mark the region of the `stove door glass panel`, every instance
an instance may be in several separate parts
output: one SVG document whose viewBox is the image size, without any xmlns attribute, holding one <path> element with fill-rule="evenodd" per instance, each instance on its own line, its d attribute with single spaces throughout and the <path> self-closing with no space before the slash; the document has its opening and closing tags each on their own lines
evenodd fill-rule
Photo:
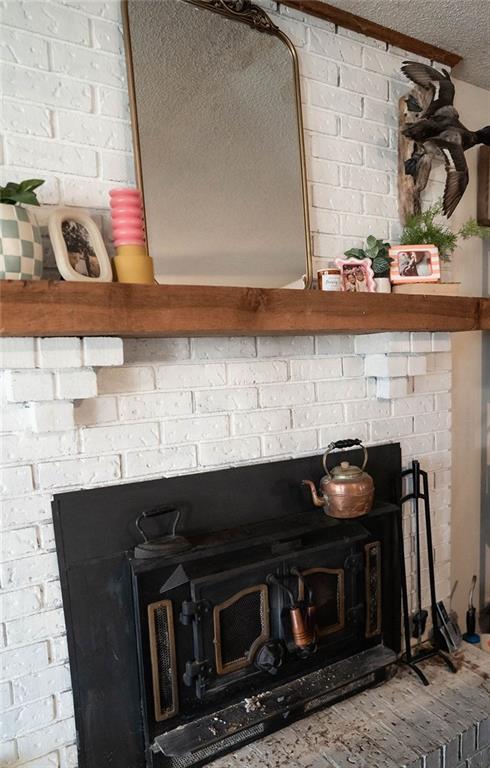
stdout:
<svg viewBox="0 0 490 768">
<path fill-rule="evenodd" d="M 255 652 L 259 646 L 270 637 L 268 587 L 264 584 L 244 589 L 220 604 L 214 607 L 213 616 L 214 623 L 216 670 L 219 675 L 226 674 L 243 668 L 252 663 Z"/>
<path fill-rule="evenodd" d="M 302 575 L 307 587 L 311 592 L 312 601 L 316 609 L 315 615 L 317 635 L 321 637 L 343 629 L 345 625 L 345 602 L 344 573 L 343 569 L 332 569 L 319 567 L 302 570 Z M 302 600 L 304 599 L 304 589 L 301 581 L 298 590 Z"/>
</svg>

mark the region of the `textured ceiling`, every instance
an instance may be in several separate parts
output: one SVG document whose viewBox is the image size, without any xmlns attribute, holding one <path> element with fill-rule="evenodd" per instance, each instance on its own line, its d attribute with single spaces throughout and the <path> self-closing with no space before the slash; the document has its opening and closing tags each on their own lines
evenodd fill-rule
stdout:
<svg viewBox="0 0 490 768">
<path fill-rule="evenodd" d="M 453 70 L 455 77 L 490 90 L 490 0 L 327 0 L 333 5 L 385 26 L 458 54 L 464 58 Z"/>
</svg>

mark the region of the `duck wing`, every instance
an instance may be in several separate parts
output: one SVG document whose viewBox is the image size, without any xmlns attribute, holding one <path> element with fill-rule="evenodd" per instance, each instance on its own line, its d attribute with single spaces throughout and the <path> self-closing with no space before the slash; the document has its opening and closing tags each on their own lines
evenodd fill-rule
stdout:
<svg viewBox="0 0 490 768">
<path fill-rule="evenodd" d="M 446 133 L 450 129 L 454 127 L 459 128 L 458 117 L 458 112 L 452 107 L 444 107 L 431 114 L 427 113 L 414 122 L 407 125 L 402 131 L 403 135 L 417 142 L 423 142 Z M 445 135 L 441 138 L 447 138 Z"/>
<path fill-rule="evenodd" d="M 454 98 L 455 90 L 449 74 L 446 70 L 440 72 L 431 66 L 417 62 L 404 61 L 401 69 L 407 78 L 417 85 L 429 92 L 431 96 L 431 101 L 425 110 L 424 115 L 428 115 L 445 106 L 452 106 Z"/>
<path fill-rule="evenodd" d="M 469 176 L 468 169 L 463 149 L 461 144 L 451 142 L 441 139 L 432 139 L 430 143 L 436 146 L 444 158 L 446 170 L 446 182 L 443 199 L 443 212 L 449 218 L 456 208 L 464 193 L 468 183 Z"/>
</svg>

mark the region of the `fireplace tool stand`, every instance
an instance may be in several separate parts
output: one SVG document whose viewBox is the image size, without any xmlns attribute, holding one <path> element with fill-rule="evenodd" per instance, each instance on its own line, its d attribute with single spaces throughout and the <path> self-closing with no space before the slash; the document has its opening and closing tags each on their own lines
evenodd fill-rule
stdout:
<svg viewBox="0 0 490 768">
<path fill-rule="evenodd" d="M 433 549 L 432 542 L 430 504 L 427 473 L 421 469 L 418 461 L 414 460 L 410 469 L 403 471 L 402 477 L 412 477 L 412 492 L 401 498 L 401 505 L 412 500 L 415 518 L 416 577 L 417 581 L 416 589 L 417 607 L 411 618 L 409 611 L 408 595 L 403 538 L 402 515 L 399 516 L 400 561 L 404 626 L 405 650 L 401 661 L 409 666 L 418 676 L 424 685 L 429 686 L 429 681 L 417 664 L 436 655 L 442 658 L 450 670 L 455 673 L 457 670 L 450 658 L 443 651 L 443 637 L 438 626 L 445 623 L 445 609 L 442 602 L 437 603 L 435 583 Z M 428 616 L 428 612 L 422 609 L 421 556 L 421 541 L 419 500 L 424 501 L 425 528 L 430 594 L 430 612 L 433 630 L 430 645 L 422 649 L 420 644 Z M 414 653 L 411 646 L 411 636 L 418 639 L 416 650 Z"/>
</svg>

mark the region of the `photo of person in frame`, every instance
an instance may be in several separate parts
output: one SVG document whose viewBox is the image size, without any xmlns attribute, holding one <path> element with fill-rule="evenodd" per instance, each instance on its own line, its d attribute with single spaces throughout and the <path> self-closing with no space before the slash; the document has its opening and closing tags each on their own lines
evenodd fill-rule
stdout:
<svg viewBox="0 0 490 768">
<path fill-rule="evenodd" d="M 100 276 L 100 265 L 97 257 L 91 245 L 88 231 L 81 223 L 71 220 L 64 220 L 61 227 L 63 238 L 65 242 L 71 267 L 80 274 L 90 277 L 96 278 Z"/>
<path fill-rule="evenodd" d="M 400 276 L 413 277 L 426 277 L 431 275 L 432 273 L 430 258 L 430 253 L 427 251 L 402 251 L 398 253 L 399 269 Z"/>
<path fill-rule="evenodd" d="M 356 292 L 357 290 L 356 284 L 355 269 L 353 268 L 345 268 L 343 272 L 343 282 L 344 290 L 348 292 Z"/>
<path fill-rule="evenodd" d="M 361 265 L 344 265 L 342 271 L 342 282 L 343 290 L 347 292 L 369 292 L 370 290 L 368 284 L 365 266 L 360 264 Z"/>
<path fill-rule="evenodd" d="M 355 269 L 355 273 L 356 291 L 359 292 L 368 292 L 368 288 L 367 285 L 365 272 L 362 266 L 360 266 Z"/>
</svg>

